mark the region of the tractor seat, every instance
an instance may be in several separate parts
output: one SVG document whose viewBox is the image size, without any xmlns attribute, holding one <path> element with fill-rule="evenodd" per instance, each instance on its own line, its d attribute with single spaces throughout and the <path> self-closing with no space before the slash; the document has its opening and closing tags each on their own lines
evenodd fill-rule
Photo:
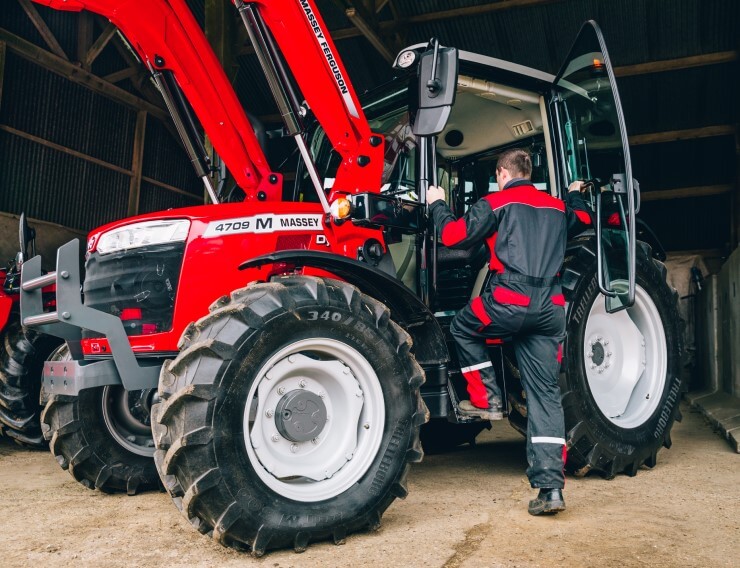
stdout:
<svg viewBox="0 0 740 568">
<path fill-rule="evenodd" d="M 438 270 L 447 270 L 469 266 L 476 270 L 481 268 L 484 264 L 488 255 L 486 245 L 482 243 L 467 249 L 451 249 L 439 244 L 437 250 L 437 266 Z"/>
</svg>

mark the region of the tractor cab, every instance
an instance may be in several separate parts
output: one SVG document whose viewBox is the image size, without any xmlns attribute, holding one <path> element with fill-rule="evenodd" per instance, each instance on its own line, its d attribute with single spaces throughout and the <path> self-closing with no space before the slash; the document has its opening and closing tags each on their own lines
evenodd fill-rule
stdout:
<svg viewBox="0 0 740 568">
<path fill-rule="evenodd" d="M 495 181 L 496 158 L 505 150 L 517 146 L 531 151 L 533 165 L 532 181 L 538 189 L 562 199 L 571 181 L 588 181 L 587 200 L 592 210 L 599 239 L 600 285 L 609 313 L 627 307 L 634 301 L 634 230 L 635 196 L 625 127 L 611 66 L 600 30 L 594 22 L 586 22 L 558 76 L 490 57 L 458 50 L 454 93 L 434 131 L 420 136 L 417 123 L 424 108 L 429 69 L 422 70 L 424 57 L 435 58 L 434 50 L 427 44 L 414 45 L 400 52 L 394 65 L 402 76 L 367 94 L 361 102 L 373 132 L 386 136 L 381 194 L 352 195 L 354 223 L 383 226 L 397 277 L 438 313 L 453 313 L 479 292 L 486 276 L 485 250 L 451 251 L 442 246 L 425 219 L 425 182 L 432 179 L 447 191 L 447 202 L 458 217 L 483 195 L 500 190 Z M 326 190 L 331 191 L 339 159 L 320 126 L 311 135 L 310 148 Z M 296 200 L 311 199 L 312 188 L 307 173 L 299 170 L 295 188 Z M 435 147 L 431 154 L 423 148 L 425 137 Z"/>
</svg>

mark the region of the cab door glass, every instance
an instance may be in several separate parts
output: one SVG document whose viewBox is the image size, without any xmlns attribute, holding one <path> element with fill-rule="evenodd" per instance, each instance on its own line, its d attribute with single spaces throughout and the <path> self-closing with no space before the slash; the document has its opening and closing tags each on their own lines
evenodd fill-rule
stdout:
<svg viewBox="0 0 740 568">
<path fill-rule="evenodd" d="M 557 128 L 562 144 L 560 168 L 565 186 L 576 180 L 588 180 L 592 182 L 590 191 L 585 196 L 597 221 L 597 235 L 600 272 L 599 285 L 606 298 L 607 312 L 614 312 L 632 305 L 634 297 L 634 201 L 632 173 L 625 125 L 615 81 L 601 31 L 595 22 L 587 22 L 582 28 L 566 62 L 555 80 L 555 93 L 552 106 L 557 118 Z"/>
</svg>

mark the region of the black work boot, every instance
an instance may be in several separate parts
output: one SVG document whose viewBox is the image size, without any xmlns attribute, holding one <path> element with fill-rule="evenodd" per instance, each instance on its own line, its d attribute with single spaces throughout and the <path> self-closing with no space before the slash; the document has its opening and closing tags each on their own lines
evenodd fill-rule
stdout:
<svg viewBox="0 0 740 568">
<path fill-rule="evenodd" d="M 472 416 L 481 418 L 485 420 L 503 420 L 503 407 L 501 397 L 488 397 L 489 407 L 487 408 L 479 408 L 475 406 L 468 400 L 461 400 L 458 407 L 460 412 L 463 416 Z"/>
<path fill-rule="evenodd" d="M 541 488 L 537 498 L 530 501 L 528 509 L 529 514 L 533 515 L 550 514 L 555 514 L 561 511 L 564 511 L 566 507 L 561 489 Z"/>
</svg>

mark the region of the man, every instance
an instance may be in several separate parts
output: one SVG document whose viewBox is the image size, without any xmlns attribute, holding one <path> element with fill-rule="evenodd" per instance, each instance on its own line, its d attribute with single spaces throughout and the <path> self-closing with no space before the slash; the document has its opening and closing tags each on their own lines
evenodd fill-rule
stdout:
<svg viewBox="0 0 740 568">
<path fill-rule="evenodd" d="M 530 514 L 556 513 L 566 508 L 563 497 L 565 448 L 564 422 L 558 378 L 561 356 L 560 345 L 565 336 L 565 302 L 557 275 L 563 263 L 568 233 L 591 223 L 580 193 L 582 182 L 571 183 L 567 196 L 567 204 L 536 189 L 530 181 L 532 165 L 529 153 L 521 149 L 510 149 L 500 155 L 496 170 L 496 179 L 502 191 L 484 196 L 461 218 L 456 220 L 444 201 L 444 189 L 430 186 L 427 195 L 429 210 L 445 247 L 465 248 L 485 240 L 491 253 L 489 267 L 495 273 L 487 289 L 458 313 L 451 324 L 451 332 L 455 339 L 462 373 L 466 380 L 470 400 L 462 400 L 459 406 L 461 413 L 491 420 L 503 419 L 503 400 L 484 340 L 491 338 L 509 338 L 513 340 L 527 401 L 528 430 L 527 437 L 528 476 L 532 487 L 540 489 L 538 496 L 528 504 Z"/>
</svg>

